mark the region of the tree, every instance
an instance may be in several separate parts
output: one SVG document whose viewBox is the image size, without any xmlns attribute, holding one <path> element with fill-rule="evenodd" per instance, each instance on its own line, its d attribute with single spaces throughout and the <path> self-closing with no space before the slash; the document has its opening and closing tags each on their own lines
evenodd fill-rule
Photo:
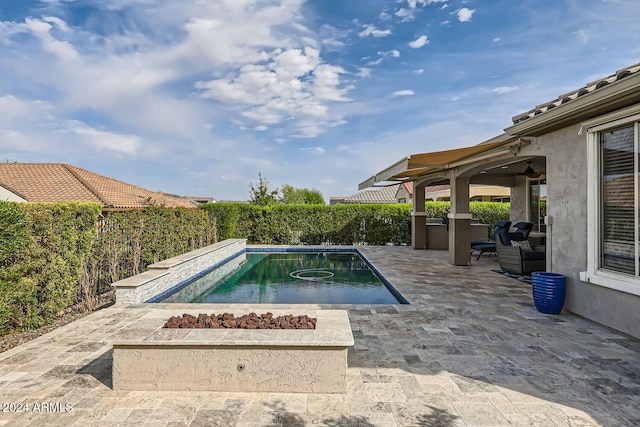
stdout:
<svg viewBox="0 0 640 427">
<path fill-rule="evenodd" d="M 278 187 L 274 190 L 269 190 L 269 182 L 263 177 L 259 171 L 259 181 L 256 187 L 254 183 L 250 183 L 250 199 L 249 199 L 252 204 L 263 206 L 275 204 L 279 201 L 277 199 L 278 191 Z"/>
<path fill-rule="evenodd" d="M 280 190 L 281 194 L 280 202 L 286 204 L 325 204 L 324 198 L 319 190 L 306 188 L 298 189 L 285 183 Z"/>
</svg>

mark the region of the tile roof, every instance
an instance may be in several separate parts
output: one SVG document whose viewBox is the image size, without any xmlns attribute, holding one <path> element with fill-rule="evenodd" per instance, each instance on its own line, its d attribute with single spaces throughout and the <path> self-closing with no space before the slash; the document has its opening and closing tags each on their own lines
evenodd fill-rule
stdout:
<svg viewBox="0 0 640 427">
<path fill-rule="evenodd" d="M 446 185 L 438 185 L 426 186 L 425 189 L 425 193 L 427 194 L 431 192 L 435 192 L 440 191 L 447 190 L 451 189 L 449 184 L 444 184 Z M 403 182 L 402 184 L 410 195 L 413 195 L 413 181 L 409 181 L 407 182 Z"/>
<path fill-rule="evenodd" d="M 633 74 L 640 72 L 640 63 L 616 71 L 616 73 L 604 78 L 588 83 L 583 87 L 561 95 L 557 98 L 551 101 L 541 104 L 530 110 L 512 117 L 512 121 L 514 125 L 521 122 L 572 101 L 578 98 L 591 93 L 603 87 L 621 80 Z"/>
<path fill-rule="evenodd" d="M 397 184 L 384 187 L 374 187 L 362 190 L 352 195 L 345 198 L 341 203 L 396 203 L 397 201 L 395 197 L 401 184 Z"/>
<path fill-rule="evenodd" d="M 147 206 L 151 203 L 168 207 L 195 207 L 194 202 L 148 190 L 71 165 L 58 163 L 0 163 L 0 183 L 6 188 L 21 196 L 30 202 L 87 201 L 99 202 L 105 209 L 124 209 L 139 208 Z"/>
</svg>

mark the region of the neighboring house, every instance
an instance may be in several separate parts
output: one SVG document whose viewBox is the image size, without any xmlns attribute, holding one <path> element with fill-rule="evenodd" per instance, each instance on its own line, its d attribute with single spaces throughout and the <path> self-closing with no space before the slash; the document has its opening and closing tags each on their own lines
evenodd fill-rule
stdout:
<svg viewBox="0 0 640 427">
<path fill-rule="evenodd" d="M 475 184 L 471 184 L 469 188 L 469 201 L 497 202 L 508 202 L 510 199 L 510 191 L 509 187 Z M 451 190 L 447 183 L 442 185 L 433 185 L 425 187 L 425 195 L 426 199 L 434 201 L 450 201 Z M 405 189 L 408 202 L 412 202 L 413 192 L 413 182 L 404 182 L 401 189 Z"/>
<path fill-rule="evenodd" d="M 180 196 L 168 193 L 163 193 L 164 195 L 193 203 L 197 206 L 205 204 L 214 203 L 218 202 L 215 198 L 211 197 L 186 196 Z"/>
<path fill-rule="evenodd" d="M 152 206 L 179 207 L 195 208 L 198 204 L 190 199 L 148 190 L 89 171 L 72 165 L 57 163 L 0 163 L 0 200 L 7 200 L 33 202 L 92 201 L 102 205 L 103 214 L 113 211 L 119 211 Z"/>
<path fill-rule="evenodd" d="M 26 199 L 16 191 L 12 191 L 12 190 L 4 186 L 0 183 L 0 201 L 23 202 L 27 201 L 26 200 Z"/>
<path fill-rule="evenodd" d="M 410 155 L 360 184 L 360 188 L 387 181 L 411 182 L 418 188 L 436 184 L 451 184 L 451 212 L 449 216 L 449 261 L 456 266 L 470 264 L 470 217 L 468 203 L 471 184 L 503 185 L 511 188 L 511 221 L 531 220 L 546 238 L 546 270 L 566 275 L 567 285 L 565 308 L 574 313 L 640 339 L 640 183 L 635 177 L 640 175 L 639 149 L 640 131 L 640 64 L 636 64 L 544 103 L 525 113 L 516 115 L 503 134 L 475 146 L 438 152 Z M 414 192 L 414 213 L 412 217 L 412 246 L 417 249 L 425 247 L 424 215 L 420 213 L 421 191 Z"/>
<path fill-rule="evenodd" d="M 339 198 L 332 197 L 329 204 L 376 203 L 411 203 L 413 199 L 413 182 L 405 182 L 400 184 L 395 184 L 382 187 L 370 187 L 359 191 L 355 194 L 351 196 Z M 510 189 L 506 187 L 483 185 L 470 185 L 470 201 L 509 201 L 510 195 Z M 434 201 L 450 201 L 450 185 L 425 186 L 425 195 L 426 199 Z"/>
<path fill-rule="evenodd" d="M 383 204 L 398 203 L 396 196 L 402 184 L 397 184 L 395 185 L 365 189 L 358 192 L 350 196 L 343 198 L 340 203 L 345 204 Z"/>
</svg>

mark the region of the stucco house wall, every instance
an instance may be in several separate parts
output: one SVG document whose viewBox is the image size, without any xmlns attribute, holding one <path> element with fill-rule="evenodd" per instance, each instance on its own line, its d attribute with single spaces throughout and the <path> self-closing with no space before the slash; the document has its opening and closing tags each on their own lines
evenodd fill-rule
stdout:
<svg viewBox="0 0 640 427">
<path fill-rule="evenodd" d="M 397 202 L 400 203 L 410 203 L 412 200 L 412 194 L 410 194 L 407 190 L 404 185 L 400 185 L 397 192 L 395 197 Z"/>
<path fill-rule="evenodd" d="M 587 143 L 585 134 L 579 135 L 580 125 L 575 125 L 537 137 L 530 146 L 524 148 L 521 154 L 546 156 L 547 191 L 547 215 L 551 218 L 552 224 L 547 226 L 547 270 L 566 275 L 567 286 L 565 308 L 569 311 L 640 339 L 640 297 L 634 295 L 581 281 L 579 276 L 587 267 L 587 165 Z M 525 179 L 512 190 L 512 219 L 520 220 L 527 208 L 527 184 Z"/>
<path fill-rule="evenodd" d="M 0 185 L 0 201 L 24 202 L 25 202 L 25 199 L 17 195 Z"/>
</svg>

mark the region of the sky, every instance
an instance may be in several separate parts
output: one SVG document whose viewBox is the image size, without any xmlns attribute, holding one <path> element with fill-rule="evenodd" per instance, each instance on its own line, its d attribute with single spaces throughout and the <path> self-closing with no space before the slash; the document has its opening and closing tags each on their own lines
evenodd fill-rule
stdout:
<svg viewBox="0 0 640 427">
<path fill-rule="evenodd" d="M 320 190 L 325 198 L 355 194 L 359 183 L 407 155 L 475 145 L 502 133 L 515 115 L 640 61 L 640 0 L 51 0 L 0 0 L 0 162 L 64 162 L 148 189 L 181 195 L 214 197 L 219 200 L 246 200 L 262 175 L 272 190 L 283 185 Z"/>
</svg>

